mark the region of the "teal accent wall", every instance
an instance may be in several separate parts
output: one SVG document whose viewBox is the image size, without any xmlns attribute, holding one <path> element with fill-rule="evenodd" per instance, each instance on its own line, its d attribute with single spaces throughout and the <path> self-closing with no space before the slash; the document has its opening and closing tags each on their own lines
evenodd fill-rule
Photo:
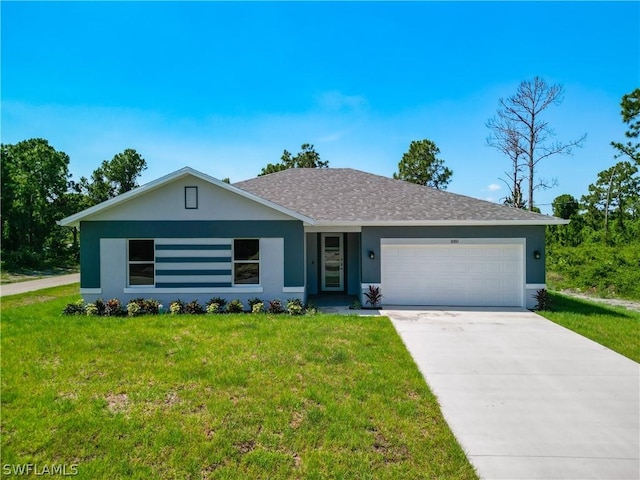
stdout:
<svg viewBox="0 0 640 480">
<path fill-rule="evenodd" d="M 80 257 L 81 279 L 81 288 L 100 288 L 100 238 L 147 238 L 151 239 L 168 238 L 266 238 L 280 237 L 284 239 L 284 286 L 297 287 L 305 284 L 304 273 L 304 231 L 302 222 L 296 220 L 292 221 L 281 221 L 98 221 L 80 222 L 81 240 Z"/>
<path fill-rule="evenodd" d="M 363 227 L 361 235 L 362 246 L 361 250 L 362 272 L 362 283 L 380 283 L 381 279 L 380 254 L 380 238 L 386 238 L 492 238 L 526 238 L 525 260 L 526 264 L 526 283 L 545 283 L 545 226 L 476 226 L 460 227 Z M 533 259 L 533 251 L 541 251 L 541 259 Z M 376 257 L 373 261 L 367 257 L 370 250 L 375 252 Z"/>
<path fill-rule="evenodd" d="M 347 294 L 352 295 L 360 295 L 361 286 L 360 275 L 361 277 L 360 258 L 360 233 L 348 233 L 345 235 L 346 239 L 346 247 L 345 252 L 346 256 L 347 274 Z"/>
<path fill-rule="evenodd" d="M 306 258 L 307 272 L 307 295 L 315 295 L 319 293 L 319 233 L 307 233 L 306 238 L 307 260 Z"/>
</svg>

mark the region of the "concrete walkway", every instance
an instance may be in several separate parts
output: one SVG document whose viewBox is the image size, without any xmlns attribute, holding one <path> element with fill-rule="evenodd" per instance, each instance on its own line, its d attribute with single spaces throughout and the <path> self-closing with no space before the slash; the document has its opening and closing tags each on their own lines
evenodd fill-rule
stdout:
<svg viewBox="0 0 640 480">
<path fill-rule="evenodd" d="M 526 310 L 481 311 L 469 309 L 385 310 L 381 313 L 389 316 L 440 403 L 446 420 L 481 477 L 485 479 L 616 479 L 640 479 L 640 366 L 635 362 Z"/>
<path fill-rule="evenodd" d="M 80 282 L 80 276 L 79 272 L 74 274 L 62 275 L 35 280 L 13 283 L 0 286 L 0 297 L 5 296 L 12 295 L 34 291 L 52 287 L 66 285 Z"/>
</svg>

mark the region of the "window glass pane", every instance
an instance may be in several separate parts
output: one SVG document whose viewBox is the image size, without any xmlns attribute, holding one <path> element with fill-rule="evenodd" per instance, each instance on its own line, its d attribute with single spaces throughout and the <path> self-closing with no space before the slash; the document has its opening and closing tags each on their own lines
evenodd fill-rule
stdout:
<svg viewBox="0 0 640 480">
<path fill-rule="evenodd" d="M 234 284 L 259 284 L 259 263 L 235 263 L 234 266 Z"/>
<path fill-rule="evenodd" d="M 129 261 L 154 261 L 154 240 L 129 240 Z"/>
<path fill-rule="evenodd" d="M 154 264 L 129 264 L 129 285 L 154 285 Z"/>
<path fill-rule="evenodd" d="M 326 236 L 325 239 L 325 247 L 327 250 L 339 248 L 340 244 L 340 238 L 336 236 Z"/>
<path fill-rule="evenodd" d="M 198 209 L 198 191 L 197 187 L 185 187 L 185 208 L 190 209 Z"/>
<path fill-rule="evenodd" d="M 259 239 L 238 239 L 234 241 L 234 260 L 259 260 Z"/>
</svg>

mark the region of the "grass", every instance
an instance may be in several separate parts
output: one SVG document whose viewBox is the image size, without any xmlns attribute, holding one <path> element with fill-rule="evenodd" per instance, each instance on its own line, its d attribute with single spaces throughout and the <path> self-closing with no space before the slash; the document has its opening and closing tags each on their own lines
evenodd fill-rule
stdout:
<svg viewBox="0 0 640 480">
<path fill-rule="evenodd" d="M 640 312 L 580 300 L 556 293 L 550 293 L 551 299 L 551 311 L 538 311 L 537 313 L 554 322 L 580 334 L 625 356 L 640 363 Z"/>
<path fill-rule="evenodd" d="M 303 317 L 247 315 L 112 318 L 64 317 L 60 313 L 65 304 L 77 300 L 77 284 L 2 299 L 1 345 L 2 349 L 2 464 L 77 465 L 78 478 L 377 478 L 478 478 L 440 413 L 439 406 L 387 318 L 330 316 Z"/>
</svg>

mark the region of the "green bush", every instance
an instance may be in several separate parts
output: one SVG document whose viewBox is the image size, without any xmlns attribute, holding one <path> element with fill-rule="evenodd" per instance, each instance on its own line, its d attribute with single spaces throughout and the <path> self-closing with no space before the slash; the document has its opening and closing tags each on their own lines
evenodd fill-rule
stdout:
<svg viewBox="0 0 640 480">
<path fill-rule="evenodd" d="M 304 312 L 304 307 L 300 299 L 289 299 L 286 306 L 286 310 L 288 314 L 293 316 L 302 315 Z"/>
<path fill-rule="evenodd" d="M 76 302 L 67 304 L 63 310 L 63 315 L 80 315 L 85 314 L 85 308 L 83 299 Z"/>
<path fill-rule="evenodd" d="M 121 305 L 120 300 L 114 298 L 107 301 L 104 305 L 104 316 L 118 316 L 123 314 Z"/>
<path fill-rule="evenodd" d="M 142 308 L 141 308 L 139 303 L 134 300 L 131 300 L 127 305 L 127 312 L 128 316 L 135 316 L 142 315 Z"/>
<path fill-rule="evenodd" d="M 553 289 L 576 289 L 602 295 L 640 299 L 640 246 L 636 243 L 626 245 L 610 246 L 594 243 L 589 243 L 574 247 L 550 246 L 547 252 L 547 261 L 548 283 Z"/>
<path fill-rule="evenodd" d="M 198 300 L 193 300 L 184 305 L 184 313 L 189 314 L 201 314 L 205 312 L 204 308 L 196 301 Z"/>
<path fill-rule="evenodd" d="M 98 310 L 98 308 L 95 303 L 88 303 L 85 307 L 85 312 L 87 316 L 97 316 L 99 315 Z"/>
<path fill-rule="evenodd" d="M 273 314 L 279 314 L 284 312 L 284 310 L 281 301 L 277 299 L 273 299 L 275 300 L 270 301 L 267 310 L 268 313 Z"/>
<path fill-rule="evenodd" d="M 183 314 L 184 312 L 184 305 L 182 301 L 180 300 L 175 300 L 170 303 L 170 307 L 169 310 L 171 314 L 176 315 Z"/>
<path fill-rule="evenodd" d="M 255 314 L 264 313 L 265 310 L 264 303 L 260 301 L 261 302 L 258 302 L 251 304 L 251 312 Z"/>
<path fill-rule="evenodd" d="M 234 299 L 229 302 L 226 309 L 228 313 L 240 313 L 244 312 L 244 306 L 242 302 L 238 299 Z"/>
<path fill-rule="evenodd" d="M 263 303 L 264 304 L 261 299 L 257 298 L 258 297 L 253 297 L 248 300 L 249 309 L 252 310 L 254 305 L 259 303 Z"/>
<path fill-rule="evenodd" d="M 217 303 L 207 303 L 206 308 L 206 312 L 209 314 L 216 314 L 221 313 L 220 305 Z"/>
<path fill-rule="evenodd" d="M 225 309 L 227 302 L 224 298 L 220 297 L 212 297 L 206 304 L 207 306 L 214 303 L 218 304 L 220 309 L 223 310 Z"/>
</svg>

